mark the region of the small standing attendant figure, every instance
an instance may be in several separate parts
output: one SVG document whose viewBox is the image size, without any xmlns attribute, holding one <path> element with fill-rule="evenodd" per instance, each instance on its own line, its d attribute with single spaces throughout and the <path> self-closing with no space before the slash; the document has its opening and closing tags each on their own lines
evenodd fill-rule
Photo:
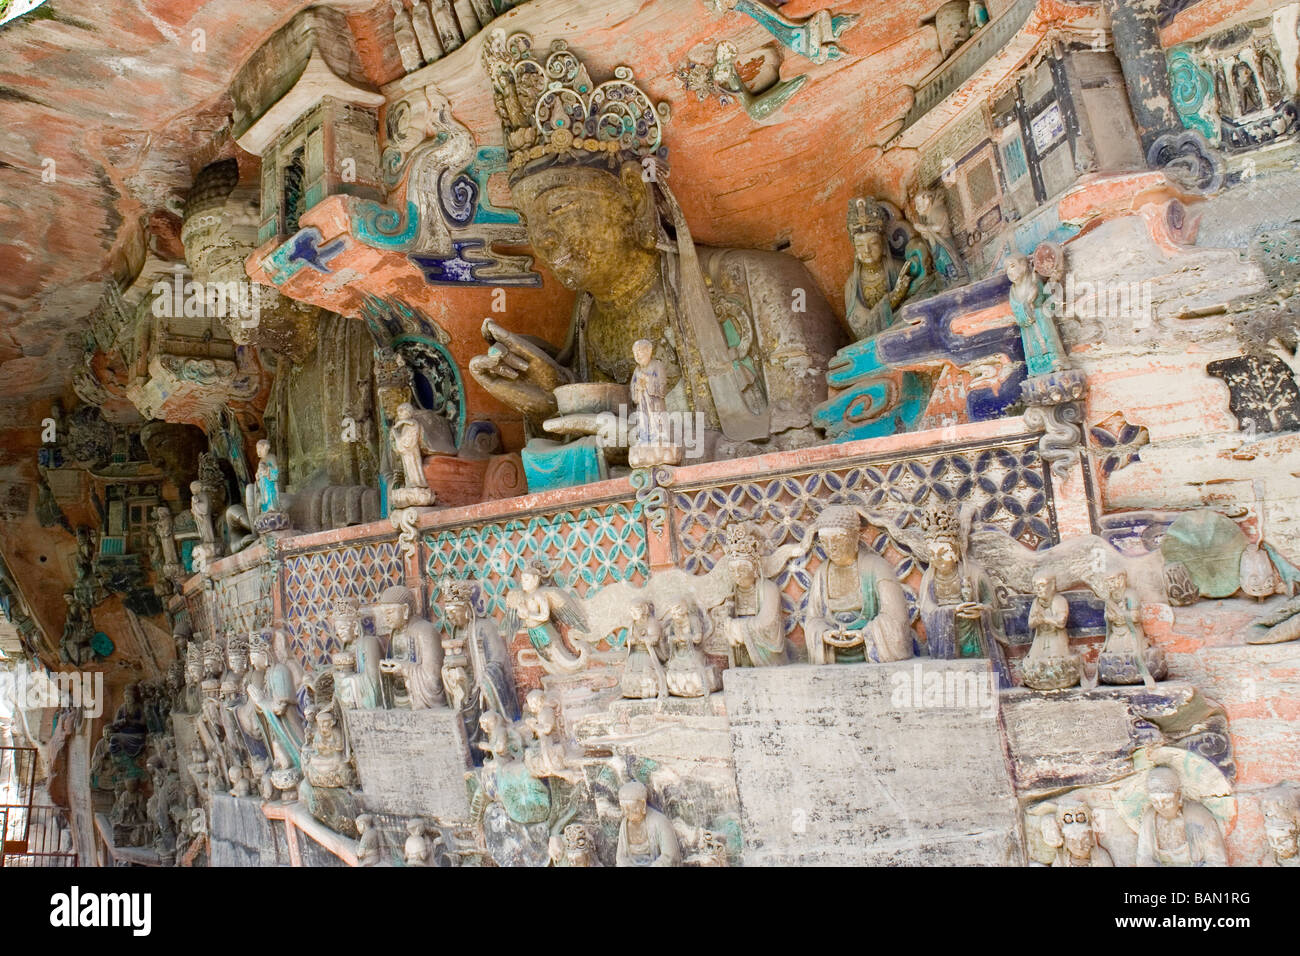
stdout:
<svg viewBox="0 0 1300 956">
<path fill-rule="evenodd" d="M 289 527 L 288 516 L 283 512 L 279 484 L 279 468 L 277 456 L 272 452 L 269 440 L 261 438 L 255 447 L 260 461 L 255 474 L 257 515 L 254 520 L 254 530 L 260 533 L 283 530 Z"/>
<path fill-rule="evenodd" d="M 1154 688 L 1157 681 L 1167 676 L 1167 666 L 1163 650 L 1157 647 L 1150 647 L 1138 615 L 1137 595 L 1128 587 L 1126 574 L 1121 572 L 1105 578 L 1104 609 L 1107 632 L 1105 642 L 1098 656 L 1098 678 L 1102 684 L 1123 685 L 1142 683 L 1148 688 Z"/>
<path fill-rule="evenodd" d="M 1030 650 L 1021 664 L 1021 678 L 1024 685 L 1037 690 L 1056 690 L 1077 686 L 1082 676 L 1082 659 L 1077 655 L 1070 652 L 1066 625 L 1069 614 L 1069 606 L 1066 598 L 1058 592 L 1055 577 L 1048 574 L 1038 574 L 1034 580 L 1035 597 L 1028 614 L 1028 624 L 1034 635 Z"/>
<path fill-rule="evenodd" d="M 1011 281 L 1010 304 L 1020 332 L 1029 376 L 1044 375 L 1070 368 L 1069 362 L 1052 316 L 1051 297 L 1046 294 L 1029 258 L 1022 255 L 1010 257 L 1006 266 L 1006 274 Z"/>
<path fill-rule="evenodd" d="M 434 451 L 424 434 L 422 424 L 416 419 L 414 406 L 409 403 L 403 403 L 398 406 L 395 419 L 390 428 L 390 442 L 402 469 L 403 487 L 391 489 L 389 495 L 392 508 L 425 507 L 433 505 L 436 499 L 434 491 L 428 486 L 423 467 L 423 455 Z"/>
<path fill-rule="evenodd" d="M 630 379 L 629 388 L 632 400 L 636 406 L 636 426 L 634 440 L 629 451 L 629 462 L 633 468 L 661 465 L 680 465 L 683 457 L 683 445 L 671 443 L 666 403 L 668 389 L 667 372 L 663 363 L 653 358 L 653 343 L 644 338 L 633 343 L 633 355 L 637 366 Z"/>
</svg>

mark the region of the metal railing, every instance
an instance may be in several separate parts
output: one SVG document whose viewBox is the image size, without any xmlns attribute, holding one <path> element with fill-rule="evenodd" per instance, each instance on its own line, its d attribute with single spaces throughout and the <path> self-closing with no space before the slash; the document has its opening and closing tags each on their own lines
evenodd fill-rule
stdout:
<svg viewBox="0 0 1300 956">
<path fill-rule="evenodd" d="M 51 806 L 0 806 L 0 828 L 5 834 L 3 852 L 0 856 L 0 867 L 74 867 L 78 865 L 78 858 L 73 846 L 71 835 L 62 807 Z"/>
<path fill-rule="evenodd" d="M 66 819 L 60 806 L 34 805 L 39 754 L 34 748 L 0 747 L 0 867 L 31 867 L 76 866 L 77 860 Z"/>
</svg>

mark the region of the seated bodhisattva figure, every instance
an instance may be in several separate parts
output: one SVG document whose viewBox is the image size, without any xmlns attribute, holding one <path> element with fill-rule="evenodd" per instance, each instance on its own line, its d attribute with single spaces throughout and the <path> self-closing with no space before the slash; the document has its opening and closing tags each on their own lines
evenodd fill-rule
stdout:
<svg viewBox="0 0 1300 956">
<path fill-rule="evenodd" d="M 810 663 L 892 662 L 911 658 L 915 652 L 904 591 L 889 563 L 862 541 L 860 517 L 850 506 L 829 506 L 821 513 L 815 527 L 816 538 L 827 555 L 813 574 L 809 589 L 804 631 Z"/>
<path fill-rule="evenodd" d="M 706 424 L 732 442 L 773 442 L 779 448 L 812 442 L 811 411 L 825 396 L 824 368 L 845 337 L 807 270 L 794 258 L 774 252 L 696 248 L 680 207 L 666 186 L 661 112 L 633 82 L 631 69 L 618 68 L 615 79 L 597 85 L 563 41 L 555 41 L 548 56 L 535 56 L 529 35 L 495 30 L 482 50 L 503 124 L 513 204 L 526 221 L 530 244 L 564 286 L 579 292 L 568 343 L 560 351 L 486 321 L 483 332 L 491 348 L 470 362 L 471 372 L 488 392 L 525 415 L 535 428 L 557 411 L 554 387 L 577 381 L 630 382 L 634 369 L 632 344 L 645 338 L 665 368 L 668 411 L 704 413 Z"/>
</svg>

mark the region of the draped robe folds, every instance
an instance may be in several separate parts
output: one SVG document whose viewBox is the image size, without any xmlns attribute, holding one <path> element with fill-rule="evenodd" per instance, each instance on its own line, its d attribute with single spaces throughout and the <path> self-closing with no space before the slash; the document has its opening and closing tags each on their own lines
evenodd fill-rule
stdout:
<svg viewBox="0 0 1300 956">
<path fill-rule="evenodd" d="M 616 856 L 617 866 L 676 866 L 680 861 L 680 847 L 671 822 L 664 814 L 648 806 L 642 826 L 646 841 L 636 844 L 630 842 L 628 832 L 629 826 L 626 819 L 620 822 Z"/>
<path fill-rule="evenodd" d="M 379 639 L 373 635 L 363 633 L 354 640 L 352 647 L 356 656 L 356 668 L 355 683 L 358 699 L 358 706 L 363 709 L 377 709 L 383 706 L 383 686 L 382 673 L 379 665 L 383 655 Z"/>
<path fill-rule="evenodd" d="M 404 633 L 414 653 L 414 661 L 401 661 L 401 672 L 404 677 L 411 704 L 411 709 L 416 710 L 446 707 L 447 701 L 442 680 L 443 651 L 440 639 L 433 624 L 422 619 L 412 619 L 406 627 Z"/>
<path fill-rule="evenodd" d="M 249 687 L 249 696 L 257 707 L 268 745 L 273 739 L 283 743 L 286 752 L 295 766 L 301 767 L 301 755 L 305 734 L 302 716 L 298 709 L 292 672 L 284 664 L 273 664 L 265 673 L 262 685 L 258 687 L 255 676 Z"/>
<path fill-rule="evenodd" d="M 1184 799 L 1181 810 L 1186 840 L 1185 845 L 1177 850 L 1163 850 L 1157 844 L 1157 811 L 1150 806 L 1145 810 L 1139 827 L 1136 854 L 1136 866 L 1227 866 L 1224 844 L 1218 822 L 1211 812 L 1197 801 Z"/>
<path fill-rule="evenodd" d="M 883 331 L 891 325 L 894 317 L 890 298 L 893 289 L 898 280 L 899 271 L 891 259 L 886 271 L 887 280 L 880 297 L 875 303 L 869 304 L 863 296 L 861 284 L 862 264 L 855 260 L 853 270 L 845 285 L 846 320 L 858 340 L 868 339 Z M 876 290 L 871 290 L 871 297 L 875 297 Z"/>
<path fill-rule="evenodd" d="M 825 643 L 824 636 L 844 628 L 863 631 L 865 659 L 878 663 L 910 659 L 914 653 L 912 632 L 907 623 L 908 615 L 905 595 L 889 563 L 864 544 L 860 544 L 857 557 L 857 574 L 862 590 L 862 609 L 855 615 L 832 609 L 828 582 L 830 562 L 825 560 L 813 574 L 808 594 L 807 611 L 803 627 L 811 663 L 834 663 L 841 655 L 839 650 Z M 848 657 L 856 656 L 851 648 Z"/>
<path fill-rule="evenodd" d="M 484 710 L 484 706 L 511 721 L 519 720 L 520 712 L 508 652 L 495 624 L 491 619 L 475 619 L 469 626 L 469 633 L 466 637 L 466 646 L 474 686 L 466 695 L 459 711 L 468 741 L 473 741 L 482 734 L 478 721 Z M 451 700 L 449 690 L 446 699 Z"/>
<path fill-rule="evenodd" d="M 999 625 L 992 610 L 996 594 L 987 578 L 980 571 L 963 569 L 958 572 L 959 579 L 969 579 L 973 581 L 979 603 L 985 605 L 978 619 L 957 617 L 956 611 L 961 602 L 945 603 L 938 598 L 934 570 L 930 569 L 923 574 L 919 592 L 920 611 L 927 637 L 929 656 L 936 659 L 985 658 L 990 660 L 997 674 L 1000 689 L 1013 686 L 1003 650 L 996 636 Z"/>
<path fill-rule="evenodd" d="M 754 584 L 757 592 L 757 609 L 754 615 L 735 614 L 726 621 L 727 638 L 733 647 L 747 655 L 747 661 L 736 660 L 737 666 L 772 666 L 788 663 L 788 647 L 781 618 L 780 589 L 773 581 L 761 579 Z"/>
</svg>

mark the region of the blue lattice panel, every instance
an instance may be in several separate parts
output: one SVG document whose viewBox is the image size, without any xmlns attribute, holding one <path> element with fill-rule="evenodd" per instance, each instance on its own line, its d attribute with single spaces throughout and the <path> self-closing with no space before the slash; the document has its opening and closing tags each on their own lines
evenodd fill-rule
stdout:
<svg viewBox="0 0 1300 956">
<path fill-rule="evenodd" d="M 506 593 L 527 561 L 543 558 L 551 570 L 553 584 L 583 594 L 618 581 L 642 582 L 648 574 L 647 544 L 641 504 L 629 501 L 452 530 L 426 533 L 423 539 L 426 572 L 433 589 L 441 577 L 471 578 L 481 583 L 483 611 L 499 620 L 504 614 Z"/>
<path fill-rule="evenodd" d="M 284 625 L 290 647 L 304 665 L 315 667 L 328 665 L 330 656 L 338 649 L 330 624 L 330 615 L 335 603 L 343 599 L 351 599 L 362 605 L 374 602 L 385 588 L 404 583 L 402 554 L 396 540 L 371 542 L 286 555 L 283 567 L 284 593 Z"/>
</svg>

